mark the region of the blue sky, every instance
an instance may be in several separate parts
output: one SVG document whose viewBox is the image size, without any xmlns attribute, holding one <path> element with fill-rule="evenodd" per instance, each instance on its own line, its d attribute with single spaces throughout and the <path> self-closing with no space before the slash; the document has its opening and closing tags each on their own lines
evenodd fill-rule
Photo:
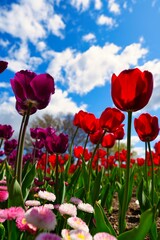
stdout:
<svg viewBox="0 0 160 240">
<path fill-rule="evenodd" d="M 14 96 L 10 87 L 10 79 L 14 76 L 15 72 L 23 69 L 27 69 L 39 73 L 48 72 L 54 77 L 56 85 L 56 92 L 52 97 L 50 105 L 44 110 L 37 112 L 35 116 L 40 116 L 47 112 L 55 116 L 60 114 L 75 113 L 82 109 L 93 113 L 98 117 L 105 108 L 113 105 L 110 93 L 110 80 L 113 73 L 119 74 L 122 70 L 130 68 L 138 67 L 142 70 L 148 70 L 152 72 L 154 77 L 154 91 L 151 99 L 148 105 L 142 111 L 135 114 L 135 118 L 142 112 L 148 112 L 159 117 L 160 107 L 160 50 L 159 46 L 160 42 L 160 33 L 159 29 L 160 17 L 160 4 L 158 0 L 132 0 L 128 1 L 124 0 L 15 0 L 0 0 L 0 59 L 5 60 L 9 62 L 8 69 L 0 75 L 0 106 L 1 110 L 0 119 L 1 124 L 11 124 L 17 133 L 21 119 L 14 107 L 15 101 Z M 133 144 L 136 148 L 140 154 L 141 152 L 139 141 L 133 130 Z"/>
</svg>

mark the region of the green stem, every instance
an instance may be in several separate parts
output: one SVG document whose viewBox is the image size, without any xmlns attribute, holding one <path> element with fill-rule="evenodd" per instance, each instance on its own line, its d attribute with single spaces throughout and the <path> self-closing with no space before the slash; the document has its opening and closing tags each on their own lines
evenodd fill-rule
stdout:
<svg viewBox="0 0 160 240">
<path fill-rule="evenodd" d="M 128 111 L 128 120 L 127 137 L 127 154 L 126 171 L 125 179 L 124 190 L 124 196 L 122 202 L 122 209 L 120 209 L 119 224 L 119 233 L 121 233 L 125 231 L 126 224 L 125 222 L 125 218 L 128 205 L 128 197 L 130 181 L 130 161 L 131 143 L 131 132 L 132 116 L 132 112 L 130 111 Z"/>
<path fill-rule="evenodd" d="M 147 158 L 147 142 L 145 142 L 145 175 L 146 185 L 146 189 L 149 195 L 149 190 L 148 177 L 148 171 Z"/>
<path fill-rule="evenodd" d="M 58 175 L 59 175 L 58 170 L 59 165 L 58 158 L 58 153 L 56 153 L 56 160 L 55 173 L 55 192 L 57 200 L 58 200 L 58 195 L 59 197 L 58 191 L 59 187 L 58 184 L 59 186 L 59 182 Z"/>
<path fill-rule="evenodd" d="M 151 163 L 152 177 L 151 175 L 152 179 L 152 190 L 151 194 L 152 206 L 154 205 L 154 189 L 155 181 L 154 170 L 154 166 L 152 153 L 150 143 L 148 140 L 147 144 L 148 142 L 148 148 L 150 156 Z"/>
<path fill-rule="evenodd" d="M 24 114 L 21 125 L 19 138 L 18 145 L 17 155 L 15 171 L 15 175 L 17 178 L 17 180 L 19 183 L 21 187 L 22 179 L 22 174 L 23 162 L 23 158 L 24 144 L 26 131 L 28 124 L 30 113 L 31 108 L 32 104 L 29 105 L 29 106 L 26 114 Z"/>
<path fill-rule="evenodd" d="M 93 160 L 97 150 L 98 149 L 101 142 L 103 138 L 107 131 L 108 130 L 104 130 L 104 131 L 101 137 L 96 145 L 96 147 L 95 147 L 93 152 L 92 155 L 91 159 L 89 163 L 89 175 L 88 184 L 88 188 L 87 195 L 88 193 L 87 200 L 89 198 L 90 192 L 91 179 L 92 165 Z"/>
</svg>

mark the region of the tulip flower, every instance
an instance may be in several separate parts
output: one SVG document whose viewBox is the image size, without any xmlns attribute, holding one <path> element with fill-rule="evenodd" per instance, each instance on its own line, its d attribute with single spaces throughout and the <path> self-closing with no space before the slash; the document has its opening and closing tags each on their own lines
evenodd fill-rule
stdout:
<svg viewBox="0 0 160 240">
<path fill-rule="evenodd" d="M 86 114 L 88 113 L 82 110 L 79 111 L 79 112 L 75 114 L 73 121 L 74 126 L 80 127 L 81 128 L 82 124 L 81 126 L 81 121 L 85 115 Z"/>
<path fill-rule="evenodd" d="M 125 115 L 119 110 L 115 108 L 111 108 L 109 107 L 105 109 L 102 113 L 100 117 L 99 121 L 101 128 L 107 130 L 109 132 L 114 132 L 118 129 L 125 118 Z"/>
<path fill-rule="evenodd" d="M 0 73 L 1 73 L 7 68 L 8 64 L 8 62 L 4 61 L 0 61 Z"/>
<path fill-rule="evenodd" d="M 66 149 L 67 151 L 68 145 L 68 135 L 66 135 L 62 133 L 58 134 L 60 135 L 53 134 L 52 136 L 47 136 L 46 139 L 45 145 L 48 152 L 51 153 L 65 153 Z"/>
<path fill-rule="evenodd" d="M 139 118 L 135 118 L 134 123 L 135 129 L 141 141 L 147 142 L 149 141 L 153 141 L 158 135 L 159 131 L 158 118 L 156 116 L 152 116 L 149 114 L 148 113 L 144 113 L 139 116 Z"/>
<path fill-rule="evenodd" d="M 41 74 L 37 75 L 36 73 L 28 71 L 29 70 L 20 70 L 22 71 L 16 73 L 13 79 L 11 79 L 11 85 L 16 98 L 16 108 L 18 112 L 22 115 L 27 112 L 27 111 L 30 106 L 30 114 L 36 113 L 37 109 L 44 109 L 49 103 L 52 94 L 54 94 L 55 90 L 54 85 L 54 81 L 53 77 L 48 74 Z"/>
<path fill-rule="evenodd" d="M 85 131 L 83 132 L 89 133 L 87 134 L 94 133 L 96 131 L 97 125 L 97 120 L 95 116 L 93 115 L 95 114 L 90 113 L 86 113 L 82 119 L 81 120 L 81 128 Z"/>
<path fill-rule="evenodd" d="M 160 141 L 159 141 L 155 143 L 154 147 L 156 154 L 158 154 L 160 157 Z"/>
<path fill-rule="evenodd" d="M 3 139 L 8 139 L 12 137 L 10 136 L 12 136 L 14 131 L 10 125 L 1 125 L 0 123 L 0 138 Z"/>
<path fill-rule="evenodd" d="M 141 109 L 146 106 L 149 101 L 150 98 L 153 90 L 153 78 L 152 74 L 148 71 L 141 72 L 138 68 L 134 68 L 136 69 L 123 70 L 117 77 L 114 73 L 112 76 L 111 83 L 111 93 L 113 101 L 116 107 L 123 111 L 133 111 L 131 112 L 137 111 Z"/>
<path fill-rule="evenodd" d="M 112 148 L 114 146 L 115 142 L 115 140 L 116 140 L 114 135 L 111 133 L 109 134 L 107 134 L 103 137 L 101 145 L 102 145 L 102 147 L 108 148 Z"/>
</svg>

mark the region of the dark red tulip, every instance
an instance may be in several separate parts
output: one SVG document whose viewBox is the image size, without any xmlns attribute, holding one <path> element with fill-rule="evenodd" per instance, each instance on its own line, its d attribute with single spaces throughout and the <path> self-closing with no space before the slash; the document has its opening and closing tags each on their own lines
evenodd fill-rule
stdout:
<svg viewBox="0 0 160 240">
<path fill-rule="evenodd" d="M 0 123 L 0 138 L 7 139 L 11 138 L 11 136 L 12 136 L 14 131 L 10 125 L 1 125 Z"/>
<path fill-rule="evenodd" d="M 102 113 L 100 117 L 99 121 L 101 128 L 107 130 L 109 132 L 115 132 L 120 126 L 125 118 L 125 115 L 119 110 L 115 108 L 111 108 L 109 107 L 105 109 Z"/>
<path fill-rule="evenodd" d="M 62 133 L 58 134 L 60 135 L 52 134 L 51 136 L 47 136 L 45 143 L 46 148 L 49 153 L 65 153 L 68 147 L 68 135 L 66 135 Z"/>
<path fill-rule="evenodd" d="M 6 156 L 7 154 L 7 156 L 11 154 L 13 150 L 17 147 L 18 143 L 16 139 L 11 139 L 13 140 L 5 140 L 4 145 L 4 152 Z"/>
<path fill-rule="evenodd" d="M 159 133 L 159 129 L 158 118 L 155 116 L 151 116 L 150 114 L 146 113 L 139 115 L 139 118 L 135 118 L 134 123 L 135 129 L 141 141 L 147 142 L 152 141 L 157 137 Z"/>
<path fill-rule="evenodd" d="M 141 109 L 147 105 L 152 94 L 153 88 L 153 78 L 152 74 L 148 71 L 141 72 L 138 68 L 134 68 L 136 69 L 123 70 L 117 77 L 114 73 L 112 76 L 111 83 L 111 93 L 113 101 L 116 107 L 123 111 L 133 111 L 131 112 L 137 111 Z"/>
<path fill-rule="evenodd" d="M 114 146 L 116 138 L 115 140 L 115 138 L 114 134 L 110 133 L 111 134 L 107 134 L 103 137 L 101 145 L 102 145 L 102 147 L 108 148 L 112 148 Z"/>
<path fill-rule="evenodd" d="M 41 74 L 37 75 L 36 73 L 28 71 L 29 70 L 20 70 L 22 71 L 16 73 L 13 79 L 11 79 L 11 85 L 16 98 L 16 108 L 19 113 L 23 115 L 28 109 L 31 105 L 30 114 L 36 113 L 37 109 L 43 109 L 49 104 L 51 96 L 55 91 L 54 85 L 54 81 L 53 77 L 48 74 Z"/>
<path fill-rule="evenodd" d="M 8 62 L 4 61 L 0 61 L 0 73 L 1 73 L 7 68 L 8 64 Z"/>
</svg>

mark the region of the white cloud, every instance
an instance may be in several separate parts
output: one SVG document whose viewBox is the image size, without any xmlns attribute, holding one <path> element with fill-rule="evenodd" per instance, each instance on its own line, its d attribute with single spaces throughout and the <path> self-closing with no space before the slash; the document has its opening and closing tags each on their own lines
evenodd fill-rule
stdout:
<svg viewBox="0 0 160 240">
<path fill-rule="evenodd" d="M 9 41 L 7 40 L 0 39 L 0 46 L 1 46 L 5 48 L 9 45 Z"/>
<path fill-rule="evenodd" d="M 42 51 L 46 50 L 47 47 L 45 42 L 43 41 L 39 41 L 36 45 L 37 50 L 41 52 Z"/>
<path fill-rule="evenodd" d="M 102 4 L 101 0 L 95 0 L 95 9 L 100 10 L 102 8 Z"/>
<path fill-rule="evenodd" d="M 45 57 L 48 59 L 52 59 L 47 70 L 51 75 L 55 77 L 55 81 L 59 81 L 66 86 L 69 92 L 73 92 L 82 95 L 87 93 L 96 87 L 105 85 L 106 81 L 110 81 L 112 73 L 120 74 L 118 73 L 123 70 L 128 68 L 133 65 L 137 65 L 139 60 L 143 58 L 147 54 L 147 49 L 143 48 L 140 43 L 135 43 L 130 45 L 123 49 L 120 47 L 112 43 L 106 43 L 103 47 L 97 46 L 91 46 L 89 49 L 82 53 L 72 49 L 67 49 L 61 52 L 49 52 Z"/>
<path fill-rule="evenodd" d="M 79 12 L 79 10 L 84 11 L 89 8 L 90 2 L 90 0 L 71 0 L 71 5 L 74 6 Z"/>
<path fill-rule="evenodd" d="M 100 25 L 105 25 L 112 28 L 114 26 L 116 26 L 116 23 L 114 19 L 110 17 L 106 16 L 102 14 L 102 15 L 99 16 L 97 20 L 97 24 Z"/>
<path fill-rule="evenodd" d="M 0 28 L 1 32 L 9 33 L 10 34 L 15 37 L 17 37 L 24 41 L 25 40 L 29 40 L 33 43 L 36 44 L 39 39 L 44 39 L 47 37 L 48 31 L 49 29 L 54 34 L 57 36 L 62 37 L 61 29 L 62 31 L 65 27 L 65 25 L 62 20 L 61 16 L 57 15 L 54 14 L 54 8 L 53 1 L 41 0 L 36 1 L 30 0 L 20 0 L 19 3 L 12 3 L 9 8 L 7 8 L 1 7 L 0 12 Z"/>
<path fill-rule="evenodd" d="M 89 33 L 85 35 L 82 37 L 82 39 L 83 41 L 88 42 L 95 42 L 96 40 L 96 38 L 94 34 L 93 33 Z"/>
<path fill-rule="evenodd" d="M 116 0 L 108 0 L 108 7 L 109 11 L 115 14 L 120 14 L 121 12 L 119 4 L 114 1 Z"/>
</svg>

